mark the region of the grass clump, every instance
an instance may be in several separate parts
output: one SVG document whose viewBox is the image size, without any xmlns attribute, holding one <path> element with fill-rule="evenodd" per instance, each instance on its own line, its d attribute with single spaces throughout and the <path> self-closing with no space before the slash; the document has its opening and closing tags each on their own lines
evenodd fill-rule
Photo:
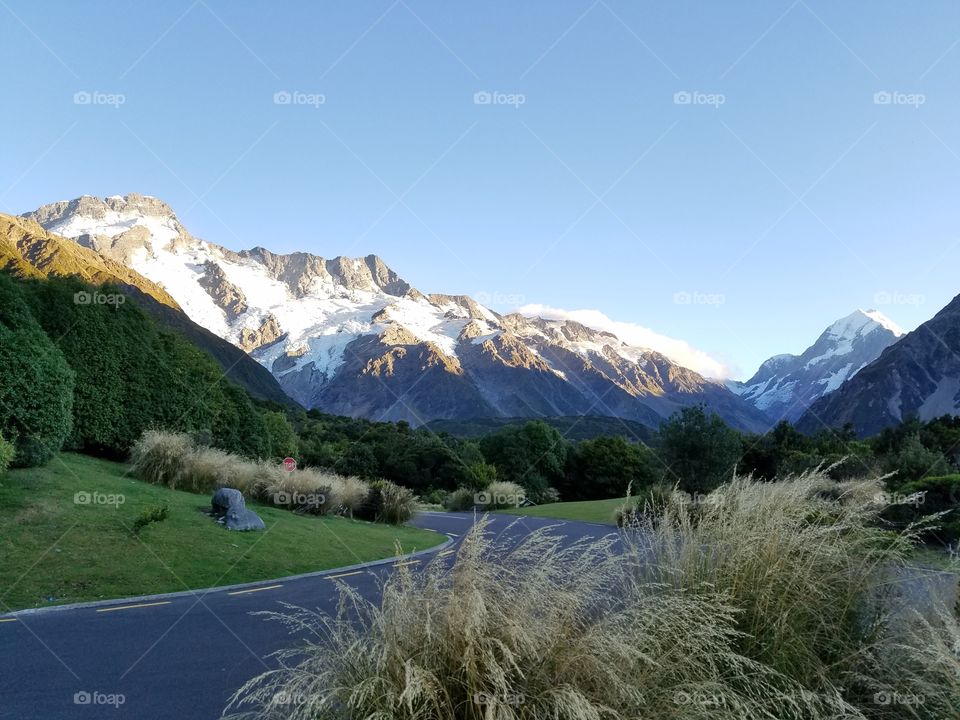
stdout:
<svg viewBox="0 0 960 720">
<path fill-rule="evenodd" d="M 144 528 L 151 524 L 161 522 L 167 519 L 169 515 L 169 507 L 165 505 L 154 505 L 143 508 L 134 520 L 131 527 L 133 535 L 139 535 Z"/>
<path fill-rule="evenodd" d="M 526 490 L 521 486 L 515 483 L 507 481 L 493 481 L 484 489 L 476 494 L 476 504 L 486 510 L 518 507 L 526 501 Z"/>
<path fill-rule="evenodd" d="M 405 523 L 412 517 L 418 506 L 417 499 L 411 490 L 386 480 L 373 482 L 368 503 L 364 509 L 364 515 L 369 519 L 389 524 L 398 525 Z"/>
<path fill-rule="evenodd" d="M 134 473 L 139 479 L 156 484 L 164 485 L 172 489 L 177 489 L 183 478 L 186 457 L 194 451 L 195 445 L 190 435 L 179 433 L 170 433 L 150 430 L 144 433 L 131 450 L 131 459 Z"/>
<path fill-rule="evenodd" d="M 880 481 L 836 482 L 817 470 L 784 481 L 764 484 L 739 477 L 703 498 L 674 493 L 658 512 L 641 515 L 631 536 L 632 552 L 650 559 L 642 566 L 645 579 L 691 593 L 721 593 L 737 610 L 738 650 L 746 656 L 800 683 L 805 690 L 823 696 L 843 696 L 858 712 L 851 717 L 942 720 L 944 708 L 960 709 L 960 645 L 948 652 L 949 640 L 959 632 L 956 618 L 941 610 L 950 593 L 932 597 L 937 583 L 927 574 L 912 571 L 907 562 L 923 526 L 895 532 L 883 524 Z"/>
<path fill-rule="evenodd" d="M 812 720 L 943 720 L 956 717 L 960 702 L 960 625 L 928 580 L 905 564 L 918 529 L 894 533 L 882 526 L 875 482 L 839 483 L 813 472 L 772 484 L 737 479 L 707 496 L 661 496 L 620 535 L 571 543 L 547 529 L 535 531 L 516 545 L 490 538 L 483 520 L 467 534 L 451 569 L 436 560 L 420 573 L 403 567 L 386 581 L 380 603 L 371 604 L 345 585 L 337 612 L 317 614 L 296 608 L 268 616 L 308 635 L 307 644 L 278 654 L 280 668 L 250 681 L 234 695 L 229 709 L 248 717 L 423 720 L 625 720 L 629 719 Z"/>
<path fill-rule="evenodd" d="M 196 445 L 190 435 L 148 430 L 135 445 L 131 456 L 134 474 L 141 480 L 198 493 L 211 493 L 221 487 L 235 488 L 251 499 L 301 512 L 323 515 L 338 514 L 351 516 L 365 504 L 371 487 L 359 478 L 342 476 L 325 470 L 307 467 L 290 472 L 277 463 L 261 460 L 252 460 L 214 448 Z"/>
</svg>

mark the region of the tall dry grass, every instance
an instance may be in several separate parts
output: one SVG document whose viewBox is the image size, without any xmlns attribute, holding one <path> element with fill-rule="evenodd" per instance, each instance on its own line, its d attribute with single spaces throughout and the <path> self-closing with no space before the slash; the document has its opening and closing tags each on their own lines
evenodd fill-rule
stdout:
<svg viewBox="0 0 960 720">
<path fill-rule="evenodd" d="M 840 485 L 814 473 L 773 484 L 737 480 L 697 503 L 672 498 L 620 537 L 571 543 L 547 531 L 536 531 L 516 546 L 491 538 L 483 520 L 465 537 L 451 570 L 434 560 L 422 573 L 403 568 L 386 581 L 381 602 L 372 605 L 344 584 L 337 613 L 314 613 L 295 608 L 268 616 L 309 637 L 306 644 L 278 654 L 280 668 L 250 681 L 235 694 L 228 709 L 239 717 L 425 720 L 612 720 L 891 719 L 948 720 L 958 717 L 960 697 L 960 637 L 956 618 L 941 608 L 924 613 L 895 587 L 912 538 L 877 528 L 874 485 L 863 483 Z"/>
<path fill-rule="evenodd" d="M 134 445 L 131 451 L 131 457 L 134 473 L 137 477 L 148 482 L 165 485 L 175 490 L 181 484 L 184 467 L 184 459 L 195 450 L 195 445 L 191 437 L 185 434 L 149 430 L 145 432 Z"/>
<path fill-rule="evenodd" d="M 242 492 L 246 498 L 299 511 L 320 514 L 341 514 L 352 515 L 364 505 L 370 493 L 370 486 L 358 478 L 341 476 L 321 469 L 305 468 L 289 472 L 277 463 L 248 459 L 214 448 L 196 445 L 188 434 L 148 431 L 134 445 L 131 456 L 135 476 L 145 481 L 199 493 L 212 492 L 221 487 L 232 487 Z"/>
<path fill-rule="evenodd" d="M 511 718 L 589 720 L 605 718 L 712 718 L 732 720 L 811 718 L 827 706 L 845 707 L 840 700 L 807 696 L 797 684 L 737 652 L 736 609 L 719 596 L 694 594 L 640 582 L 629 561 L 613 552 L 614 539 L 568 544 L 548 531 L 533 532 L 518 548 L 490 538 L 483 520 L 468 533 L 451 571 L 435 560 L 422 574 L 402 569 L 387 581 L 380 604 L 371 604 L 343 584 L 338 612 L 330 616 L 292 608 L 285 614 L 267 614 L 295 631 L 309 631 L 309 644 L 279 654 L 281 668 L 250 681 L 233 698 L 231 708 L 242 718 L 388 718 L 416 720 Z"/>
<path fill-rule="evenodd" d="M 883 487 L 879 480 L 836 483 L 818 469 L 784 481 L 765 483 L 739 478 L 706 496 L 692 499 L 678 492 L 668 497 L 655 513 L 637 516 L 629 540 L 632 554 L 648 559 L 642 566 L 644 579 L 688 592 L 721 593 L 737 608 L 738 649 L 741 653 L 799 682 L 812 693 L 844 695 L 867 718 L 948 718 L 941 713 L 949 706 L 960 715 L 960 654 L 945 651 L 959 625 L 942 607 L 947 597 L 929 599 L 932 584 L 907 569 L 921 526 L 894 533 L 881 519 Z M 913 674 L 893 669 L 901 663 L 918 671 Z M 920 604 L 930 609 L 925 618 L 912 606 Z M 923 696 L 925 702 L 908 702 Z"/>
</svg>

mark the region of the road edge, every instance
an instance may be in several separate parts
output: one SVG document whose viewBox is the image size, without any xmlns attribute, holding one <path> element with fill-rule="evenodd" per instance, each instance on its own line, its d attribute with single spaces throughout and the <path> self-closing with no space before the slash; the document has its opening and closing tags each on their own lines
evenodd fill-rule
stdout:
<svg viewBox="0 0 960 720">
<path fill-rule="evenodd" d="M 149 601 L 154 601 L 193 596 L 205 597 L 211 594 L 247 589 L 278 583 L 292 582 L 303 579 L 320 577 L 385 565 L 440 552 L 457 542 L 447 534 L 445 541 L 433 547 L 411 553 L 345 566 L 281 577 L 228 585 L 166 593 L 99 600 L 36 608 L 27 608 L 0 615 L 0 619 L 13 619 L 23 616 L 33 616 L 61 611 L 103 607 Z M 446 534 L 434 530 L 441 536 Z"/>
</svg>

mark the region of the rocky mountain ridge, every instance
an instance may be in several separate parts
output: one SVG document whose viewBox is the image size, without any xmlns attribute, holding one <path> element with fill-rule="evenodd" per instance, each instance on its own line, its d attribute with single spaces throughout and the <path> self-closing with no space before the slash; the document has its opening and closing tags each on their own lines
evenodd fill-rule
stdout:
<svg viewBox="0 0 960 720">
<path fill-rule="evenodd" d="M 102 199 L 87 197 L 46 205 L 24 216 L 146 276 L 169 293 L 194 321 L 249 353 L 274 375 L 288 394 L 303 405 L 334 413 L 419 424 L 438 419 L 595 415 L 620 417 L 654 426 L 680 407 L 703 403 L 739 428 L 761 432 L 769 423 L 765 416 L 717 381 L 707 379 L 652 350 L 631 347 L 613 335 L 576 323 L 498 314 L 463 295 L 424 294 L 409 285 L 377 256 L 324 258 L 308 253 L 275 254 L 263 247 L 237 252 L 191 236 L 165 202 L 133 194 Z"/>
</svg>

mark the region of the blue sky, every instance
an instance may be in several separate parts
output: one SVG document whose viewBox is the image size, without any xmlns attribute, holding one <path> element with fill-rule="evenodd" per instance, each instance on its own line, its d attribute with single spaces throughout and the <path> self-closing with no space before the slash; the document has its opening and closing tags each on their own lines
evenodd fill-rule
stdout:
<svg viewBox="0 0 960 720">
<path fill-rule="evenodd" d="M 802 351 L 827 324 L 857 308 L 877 307 L 908 330 L 931 316 L 959 292 L 960 94 L 960 5 L 954 2 L 627 2 L 623 0 L 502 1 L 372 0 L 267 3 L 177 0 L 148 4 L 0 1 L 0 58 L 6 107 L 0 119 L 4 150 L 0 173 L 0 211 L 18 213 L 57 199 L 138 191 L 166 199 L 193 234 L 235 249 L 260 245 L 279 251 L 305 250 L 325 256 L 377 254 L 423 291 L 473 294 L 501 312 L 529 304 L 568 310 L 595 310 L 612 319 L 686 341 L 741 378 L 771 354 Z"/>
</svg>

